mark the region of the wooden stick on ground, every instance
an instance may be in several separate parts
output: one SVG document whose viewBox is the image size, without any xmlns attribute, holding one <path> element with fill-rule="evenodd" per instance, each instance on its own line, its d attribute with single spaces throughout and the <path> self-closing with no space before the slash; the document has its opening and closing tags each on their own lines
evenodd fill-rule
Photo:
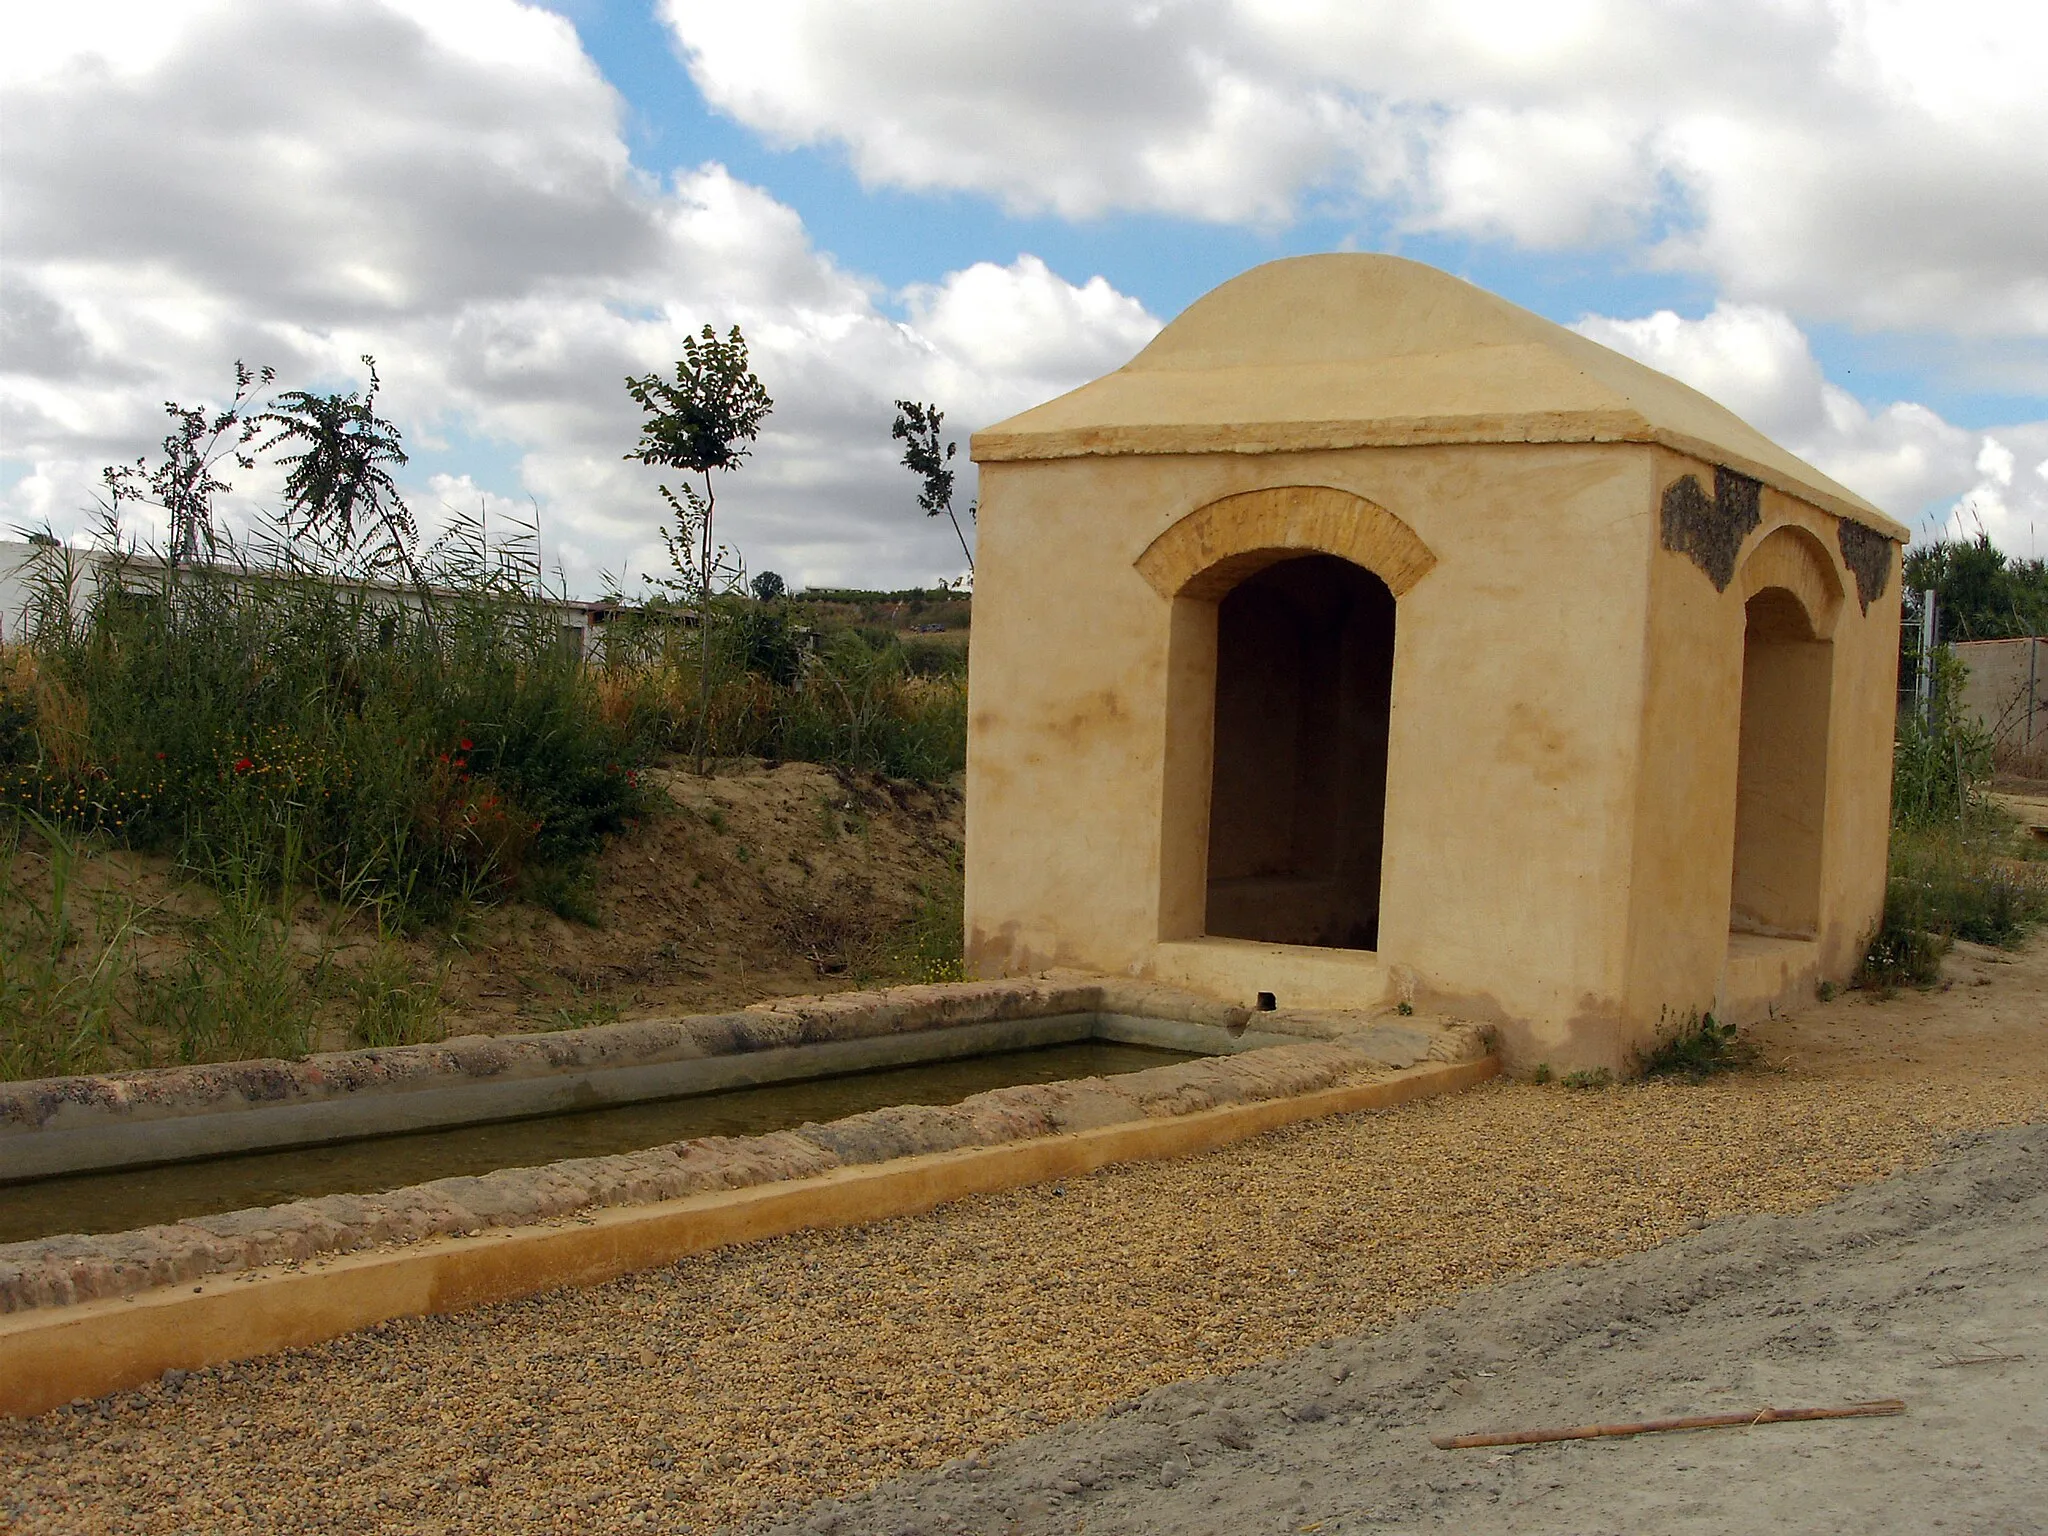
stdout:
<svg viewBox="0 0 2048 1536">
<path fill-rule="evenodd" d="M 1896 1398 L 1820 1408 L 1764 1408 L 1752 1413 L 1715 1414 L 1611 1424 L 1582 1425 L 1570 1428 L 1432 1437 L 1432 1444 L 1441 1449 L 1456 1449 L 1555 1442 L 1563 1440 L 1630 1436 L 1648 1433 L 1753 1425 L 1782 1422 L 1903 1414 L 1906 1403 Z"/>
<path fill-rule="evenodd" d="M 2026 1359 L 2025 1354 L 2015 1353 L 1994 1353 L 1974 1356 L 1953 1358 L 1935 1361 L 1936 1368 L 1949 1368 L 1984 1364 L 2017 1362 Z"/>
</svg>

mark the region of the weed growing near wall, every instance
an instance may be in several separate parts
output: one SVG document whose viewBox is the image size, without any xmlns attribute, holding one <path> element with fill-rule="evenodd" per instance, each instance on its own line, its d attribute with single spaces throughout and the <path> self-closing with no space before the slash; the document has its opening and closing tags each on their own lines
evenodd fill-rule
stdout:
<svg viewBox="0 0 2048 1536">
<path fill-rule="evenodd" d="M 2035 926 L 2048 921 L 2048 867 L 2021 859 L 2011 819 L 1980 803 L 1961 824 L 1896 828 L 1893 833 L 1884 918 L 1868 950 L 1859 979 L 1863 985 L 1884 989 L 1905 985 L 1928 985 L 1938 979 L 1941 959 L 1957 939 L 2005 948 L 2018 945 Z"/>
<path fill-rule="evenodd" d="M 1731 1024 L 1722 1023 L 1709 1013 L 1692 1015 L 1672 1034 L 1639 1060 L 1641 1076 L 1678 1078 L 1697 1084 L 1713 1076 L 1754 1066 L 1761 1056 L 1757 1047 Z"/>
</svg>

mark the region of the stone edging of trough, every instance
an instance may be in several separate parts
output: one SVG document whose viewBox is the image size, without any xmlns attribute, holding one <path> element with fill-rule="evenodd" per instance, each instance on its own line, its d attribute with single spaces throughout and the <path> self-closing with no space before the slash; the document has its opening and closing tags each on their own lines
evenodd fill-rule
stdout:
<svg viewBox="0 0 2048 1536">
<path fill-rule="evenodd" d="M 740 1189 L 720 1188 L 668 1200 L 641 1194 L 639 1201 L 573 1219 L 332 1255 L 310 1264 L 244 1266 L 236 1273 L 66 1305 L 36 1305 L 0 1318 L 0 1415 L 24 1416 L 146 1382 L 173 1368 L 190 1370 L 320 1342 L 394 1318 L 467 1309 L 566 1285 L 592 1285 L 701 1250 L 810 1228 L 855 1225 L 923 1211 L 954 1199 L 1090 1172 L 1110 1163 L 1186 1156 L 1320 1116 L 1379 1108 L 1468 1088 L 1500 1071 L 1495 1055 L 1379 1072 L 1375 1079 L 1297 1088 L 1221 1106 L 1118 1114 L 1110 1123 L 1086 1124 L 1090 1099 L 1118 1082 L 1278 1057 L 1297 1058 L 1281 1077 L 1357 1076 L 1361 1054 L 1339 1043 L 1278 1048 L 1101 1080 L 997 1091 L 976 1100 L 1073 1088 L 1065 1128 L 944 1150 L 856 1159 Z M 807 1130 L 831 1131 L 905 1112 L 891 1109 Z M 576 1163 L 520 1172 L 544 1176 Z M 686 1154 L 704 1142 L 656 1151 Z M 775 1143 L 795 1133 L 749 1140 Z M 869 1128 L 886 1138 L 887 1122 Z"/>
<path fill-rule="evenodd" d="M 335 1194 L 105 1234 L 66 1234 L 0 1246 L 0 1314 L 73 1305 L 229 1273 L 378 1247 L 522 1226 L 602 1209 L 793 1180 L 911 1155 L 997 1145 L 1126 1122 L 1181 1116 L 1227 1105 L 1291 1098 L 1351 1083 L 1425 1060 L 1460 1061 L 1486 1053 L 1481 1031 L 1467 1026 L 1415 1031 L 1363 1030 L 1353 1039 L 1305 1041 L 1108 1077 L 1016 1086 L 979 1093 L 952 1105 L 902 1105 L 758 1136 L 698 1138 L 631 1152 L 441 1179 L 375 1194 Z M 1407 1036 L 1401 1049 L 1390 1049 L 1380 1036 Z"/>
<path fill-rule="evenodd" d="M 915 986 L 771 1000 L 734 1012 L 639 1019 L 612 1024 L 513 1036 L 466 1036 L 438 1043 L 317 1054 L 297 1061 L 267 1059 L 0 1083 L 0 1139 L 115 1123 L 236 1112 L 288 1103 L 324 1102 L 369 1092 L 414 1092 L 466 1081 L 528 1079 L 938 1029 L 957 1024 L 1101 1010 L 1105 988 L 1117 993 L 1120 1011 L 1243 1026 L 1246 1010 L 1137 983 L 1121 984 L 1092 976 Z"/>
</svg>

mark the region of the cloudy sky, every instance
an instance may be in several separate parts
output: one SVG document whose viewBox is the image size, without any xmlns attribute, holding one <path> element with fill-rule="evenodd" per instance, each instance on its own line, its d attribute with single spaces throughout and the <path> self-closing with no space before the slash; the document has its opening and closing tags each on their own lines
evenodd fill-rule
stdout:
<svg viewBox="0 0 2048 1536">
<path fill-rule="evenodd" d="M 724 527 L 751 564 L 804 584 L 928 582 L 958 573 L 950 530 L 921 518 L 887 432 L 898 396 L 939 402 L 961 434 L 1118 366 L 1199 293 L 1262 259 L 1339 247 L 1393 251 L 1441 265 L 1703 388 L 1927 536 L 1981 528 L 2015 554 L 2048 554 L 2048 15 L 2034 0 L 1253 0 L 566 0 L 550 8 L 508 0 L 0 0 L 0 520 L 82 532 L 100 466 L 155 448 L 165 399 L 218 400 L 236 358 L 277 368 L 282 386 L 353 388 L 371 351 L 414 456 L 405 485 L 429 523 L 453 508 L 540 512 L 547 557 L 582 594 L 662 566 L 652 472 L 621 460 L 638 430 L 622 376 L 667 367 L 699 324 L 742 325 L 776 408 L 752 463 L 720 484 Z M 262 472 L 239 478 L 239 516 L 272 504 Z"/>
</svg>

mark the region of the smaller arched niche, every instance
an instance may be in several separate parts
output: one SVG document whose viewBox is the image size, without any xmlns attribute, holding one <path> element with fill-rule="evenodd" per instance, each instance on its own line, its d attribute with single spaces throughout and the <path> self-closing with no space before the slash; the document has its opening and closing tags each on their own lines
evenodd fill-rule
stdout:
<svg viewBox="0 0 2048 1536">
<path fill-rule="evenodd" d="M 1766 536 L 1743 565 L 1739 590 L 1744 600 L 1743 674 L 1730 916 L 1731 931 L 1785 938 L 1810 938 L 1817 932 L 1820 916 L 1833 684 L 1833 632 L 1843 604 L 1843 585 L 1820 542 L 1804 530 L 1785 526 Z"/>
<path fill-rule="evenodd" d="M 1224 498 L 1180 519 L 1148 547 L 1137 568 L 1175 607 L 1162 874 L 1162 936 L 1235 938 L 1293 945 L 1372 950 L 1378 942 L 1397 598 L 1434 566 L 1434 557 L 1405 523 L 1366 500 L 1328 487 L 1283 487 Z"/>
</svg>

